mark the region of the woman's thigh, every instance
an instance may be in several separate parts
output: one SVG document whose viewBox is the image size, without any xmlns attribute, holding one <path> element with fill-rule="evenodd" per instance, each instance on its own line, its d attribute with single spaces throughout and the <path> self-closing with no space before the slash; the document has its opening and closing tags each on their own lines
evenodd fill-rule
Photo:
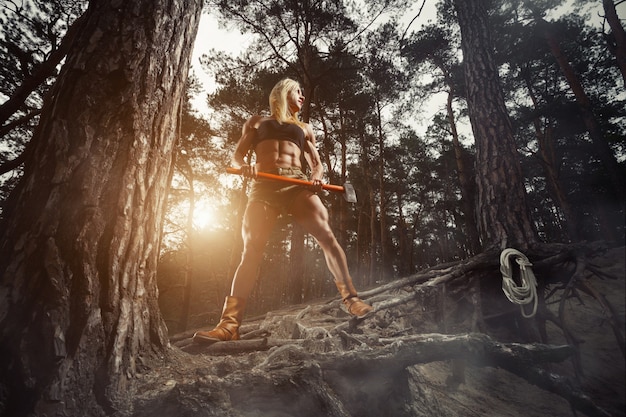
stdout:
<svg viewBox="0 0 626 417">
<path fill-rule="evenodd" d="M 244 246 L 248 248 L 252 246 L 256 249 L 261 250 L 263 249 L 273 229 L 279 214 L 277 210 L 261 202 L 251 202 L 248 205 L 244 214 L 242 229 L 242 235 L 244 242 Z"/>
<path fill-rule="evenodd" d="M 319 240 L 325 238 L 328 234 L 332 234 L 328 222 L 328 212 L 318 195 L 310 192 L 303 192 L 297 196 L 290 210 L 295 221 L 299 224 L 309 233 Z"/>
</svg>

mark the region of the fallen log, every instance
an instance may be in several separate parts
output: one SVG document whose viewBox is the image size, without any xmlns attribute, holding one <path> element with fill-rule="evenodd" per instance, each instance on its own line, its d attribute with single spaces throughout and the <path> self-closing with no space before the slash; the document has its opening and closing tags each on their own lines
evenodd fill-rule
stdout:
<svg viewBox="0 0 626 417">
<path fill-rule="evenodd" d="M 460 335 L 426 334 L 422 335 L 414 335 L 396 338 L 382 338 L 378 341 L 385 346 L 380 348 L 316 355 L 315 357 L 321 368 L 328 371 L 347 372 L 352 369 L 377 369 L 386 370 L 426 363 L 454 359 L 461 359 L 476 366 L 483 367 L 489 366 L 504 369 L 543 389 L 556 394 L 567 400 L 573 408 L 582 412 L 591 417 L 607 417 L 611 415 L 595 404 L 567 378 L 541 369 L 536 364 L 563 361 L 575 353 L 575 349 L 570 345 L 555 346 L 540 344 L 501 343 L 480 332 Z"/>
</svg>

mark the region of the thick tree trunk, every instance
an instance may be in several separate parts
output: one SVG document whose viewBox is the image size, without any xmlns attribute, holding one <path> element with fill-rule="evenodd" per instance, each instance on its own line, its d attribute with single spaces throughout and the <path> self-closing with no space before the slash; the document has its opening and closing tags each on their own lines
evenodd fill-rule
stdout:
<svg viewBox="0 0 626 417">
<path fill-rule="evenodd" d="M 468 90 L 468 106 L 470 119 L 476 143 L 476 169 L 478 192 L 478 205 L 479 229 L 484 247 L 496 246 L 502 249 L 508 246 L 524 248 L 536 241 L 536 235 L 527 209 L 523 176 L 509 118 L 506 109 L 496 67 L 491 53 L 492 49 L 484 1 L 478 0 L 459 1 L 454 1 L 461 30 L 466 83 Z"/>
<path fill-rule="evenodd" d="M 106 415 L 128 406 L 120 401 L 141 362 L 168 344 L 167 332 L 157 305 L 156 268 L 161 229 L 160 225 L 172 162 L 172 151 L 175 143 L 177 111 L 183 97 L 192 46 L 202 6 L 201 0 L 133 0 L 92 2 L 83 19 L 83 25 L 44 109 L 22 180 L 9 199 L 0 244 L 0 414 L 8 416 L 35 415 Z"/>
</svg>

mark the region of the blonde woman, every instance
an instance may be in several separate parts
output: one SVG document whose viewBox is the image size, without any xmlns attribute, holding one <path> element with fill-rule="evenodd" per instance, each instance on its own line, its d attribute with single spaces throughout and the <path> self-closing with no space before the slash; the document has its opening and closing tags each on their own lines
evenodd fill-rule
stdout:
<svg viewBox="0 0 626 417">
<path fill-rule="evenodd" d="M 246 121 L 232 157 L 232 167 L 240 168 L 243 176 L 253 180 L 242 225 L 243 249 L 240 263 L 233 278 L 230 295 L 226 299 L 219 324 L 212 331 L 197 331 L 193 341 L 207 343 L 239 339 L 239 330 L 247 300 L 255 284 L 256 275 L 269 236 L 279 215 L 290 214 L 294 220 L 316 239 L 324 253 L 328 268 L 332 274 L 346 309 L 350 314 L 361 317 L 373 309 L 358 298 L 349 273 L 345 254 L 329 225 L 328 212 L 316 192 L 321 190 L 323 169 L 315 144 L 315 137 L 310 125 L 300 121 L 298 115 L 305 100 L 299 83 L 291 79 L 283 79 L 275 85 L 270 94 L 269 101 L 271 113 L 269 117 L 254 116 Z M 259 171 L 308 180 L 314 184 L 309 187 L 256 177 Z M 307 178 L 302 170 L 301 155 L 311 168 L 311 177 Z M 255 153 L 255 163 L 248 163 L 245 159 L 250 149 Z"/>
</svg>

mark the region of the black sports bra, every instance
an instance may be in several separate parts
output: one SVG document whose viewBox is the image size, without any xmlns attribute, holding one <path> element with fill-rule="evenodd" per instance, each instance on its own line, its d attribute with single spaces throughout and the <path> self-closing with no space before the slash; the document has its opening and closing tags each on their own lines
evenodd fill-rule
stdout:
<svg viewBox="0 0 626 417">
<path fill-rule="evenodd" d="M 305 141 L 305 135 L 303 129 L 297 125 L 292 123 L 286 123 L 280 124 L 276 119 L 266 119 L 259 124 L 255 137 L 253 140 L 253 147 L 256 147 L 261 141 L 270 139 L 279 140 L 285 140 L 293 142 L 295 144 L 302 150 L 304 149 Z"/>
</svg>

